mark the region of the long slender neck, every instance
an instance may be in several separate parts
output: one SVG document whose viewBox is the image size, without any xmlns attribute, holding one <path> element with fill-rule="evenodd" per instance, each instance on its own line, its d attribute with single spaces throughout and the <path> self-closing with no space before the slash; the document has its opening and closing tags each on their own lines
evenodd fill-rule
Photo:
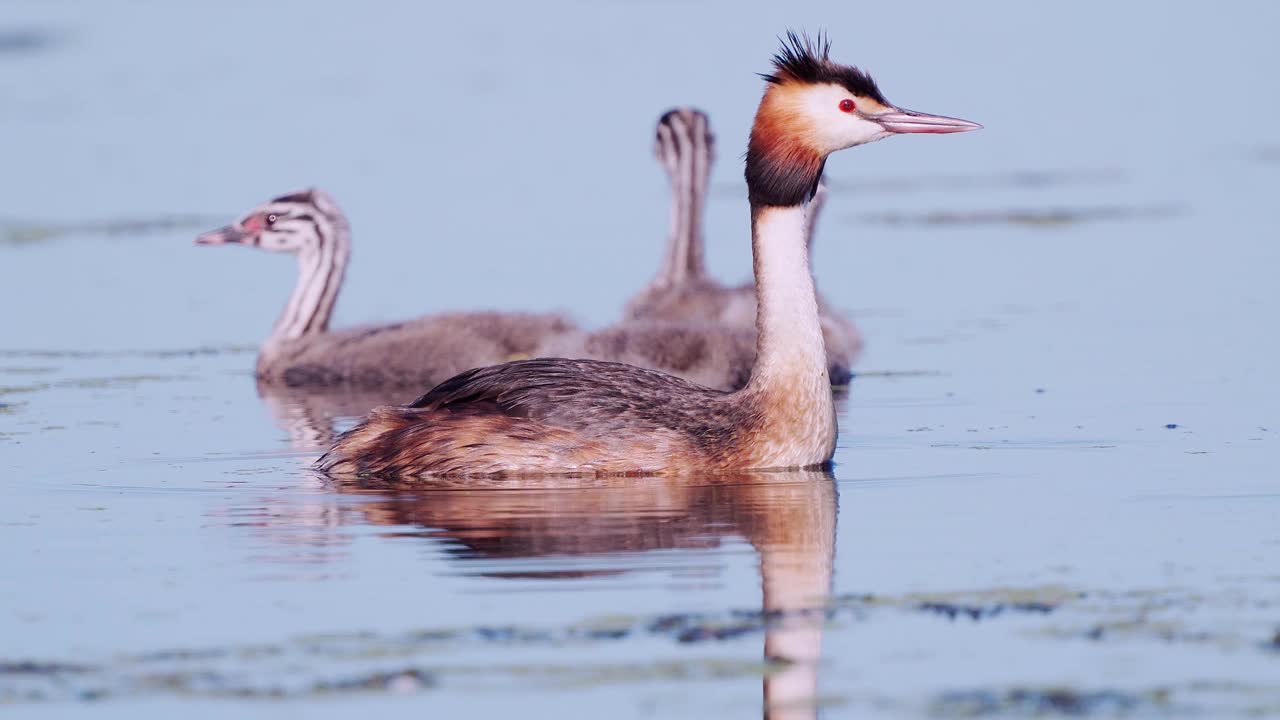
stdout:
<svg viewBox="0 0 1280 720">
<path fill-rule="evenodd" d="M 297 339 L 306 335 L 326 332 L 344 276 L 350 253 L 349 237 L 350 232 L 345 222 L 334 222 L 317 215 L 314 223 L 319 242 L 306 245 L 299 255 L 299 275 L 297 283 L 282 314 L 277 321 L 268 343 Z"/>
<path fill-rule="evenodd" d="M 711 149 L 707 137 L 700 132 L 679 135 L 674 141 L 679 149 L 666 164 L 671 182 L 671 204 L 669 236 L 663 266 L 653 284 L 671 286 L 696 281 L 705 277 L 703 230 L 703 216 L 708 186 L 711 157 Z"/>
<path fill-rule="evenodd" d="M 744 450 L 758 467 L 809 467 L 829 463 L 835 449 L 837 425 L 822 331 L 805 241 L 807 222 L 805 206 L 753 206 L 753 245 L 757 307 L 757 355 L 751 378 L 740 396 L 758 413 L 748 446 Z"/>
<path fill-rule="evenodd" d="M 749 387 L 788 385 L 798 390 L 800 385 L 820 387 L 824 405 L 831 405 L 826 355 L 806 243 L 809 221 L 806 205 L 752 207 L 752 240 L 757 307 L 758 355 Z"/>
</svg>

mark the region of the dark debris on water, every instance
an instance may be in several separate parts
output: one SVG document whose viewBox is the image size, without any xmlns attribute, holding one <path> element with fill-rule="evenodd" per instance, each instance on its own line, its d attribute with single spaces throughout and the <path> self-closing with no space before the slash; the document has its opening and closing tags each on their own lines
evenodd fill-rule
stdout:
<svg viewBox="0 0 1280 720">
<path fill-rule="evenodd" d="M 989 716 L 1040 717 L 1064 716 L 1068 717 L 1125 715 L 1168 708 L 1169 693 L 1162 689 L 1139 693 L 1108 689 L 1087 691 L 1068 688 L 1014 688 L 1003 690 L 963 690 L 946 692 L 935 698 L 931 705 L 932 714 L 947 717 L 985 717 Z"/>
<path fill-rule="evenodd" d="M 365 664 L 389 656 L 407 657 L 472 644 L 527 647 L 620 641 L 638 636 L 664 637 L 680 645 L 724 642 L 761 634 L 780 624 L 809 623 L 819 625 L 841 616 L 860 619 L 873 610 L 915 612 L 954 618 L 988 619 L 1009 613 L 1047 613 L 1073 596 L 1055 589 L 1042 596 L 1026 597 L 1021 591 L 985 602 L 966 594 L 963 600 L 945 597 L 850 595 L 837 598 L 828 606 L 779 610 L 737 610 L 720 613 L 674 613 L 646 618 L 615 618 L 561 627 L 483 626 L 449 629 L 424 629 L 395 634 L 364 632 L 338 633 L 300 637 L 282 642 L 199 648 L 165 648 L 116 658 L 102 665 L 26 660 L 0 660 L 0 702 L 94 701 L 135 696 L 165 695 L 259 699 L 282 699 L 362 692 L 416 692 L 436 685 L 434 672 L 421 668 L 351 668 L 335 677 L 327 675 L 328 662 Z M 321 662 L 318 669 L 298 676 L 298 668 Z"/>
<path fill-rule="evenodd" d="M 58 39 L 58 35 L 48 30 L 37 28 L 10 28 L 8 29 L 0 29 L 0 54 L 18 54 L 35 52 L 44 50 L 55 45 Z"/>
<path fill-rule="evenodd" d="M 1268 641 L 1264 641 L 1262 645 L 1263 649 L 1271 652 L 1280 653 L 1280 629 L 1277 629 L 1273 635 Z"/>
<path fill-rule="evenodd" d="M 51 662 L 40 662 L 27 660 L 17 661 L 6 661 L 0 660 L 0 676 L 11 675 L 49 675 L 76 674 L 92 672 L 98 669 L 92 666 L 71 663 Z"/>
<path fill-rule="evenodd" d="M 919 213 L 887 213 L 863 215 L 860 219 L 865 222 L 894 226 L 956 226 L 1005 225 L 1039 227 L 1061 227 L 1093 222 L 1145 220 L 1164 219 L 1178 215 L 1181 208 L 1165 206 L 1152 207 L 1101 206 L 1093 207 L 1004 210 L 942 211 Z"/>
<path fill-rule="evenodd" d="M 1045 602 L 1031 602 L 995 603 L 983 605 L 935 601 L 921 602 L 915 609 L 924 612 L 943 616 L 950 620 L 965 618 L 976 621 L 997 617 L 1007 612 L 1012 613 L 1047 614 L 1057 609 L 1057 605 Z"/>
<path fill-rule="evenodd" d="M 320 681 L 313 686 L 312 691 L 316 693 L 362 691 L 388 691 L 394 693 L 411 693 L 433 686 L 435 682 L 434 675 L 416 668 L 411 668 L 403 671 L 374 673 L 360 677 L 342 679 L 335 681 Z"/>
<path fill-rule="evenodd" d="M 401 633 L 337 632 L 290 638 L 277 642 L 197 648 L 172 648 L 112 657 L 98 662 L 0 658 L 0 704 L 17 702 L 84 701 L 161 695 L 274 699 L 368 692 L 416 692 L 432 688 L 440 677 L 460 670 L 449 666 L 417 666 L 416 657 L 442 657 L 469 647 L 565 647 L 625 641 L 639 637 L 662 638 L 680 646 L 734 641 L 761 636 L 772 628 L 851 621 L 861 622 L 883 613 L 916 614 L 946 622 L 1000 622 L 1014 617 L 1045 616 L 1068 607 L 1087 612 L 1127 609 L 1146 619 L 1100 623 L 1096 618 L 1067 616 L 1068 626 L 1043 628 L 1048 637 L 1099 640 L 1156 639 L 1165 642 L 1209 642 L 1231 647 L 1237 638 L 1215 636 L 1148 617 L 1155 611 L 1198 607 L 1198 595 L 1177 591 L 1132 591 L 1118 595 L 1047 586 L 970 592 L 892 595 L 849 594 L 836 597 L 826 606 L 780 610 L 751 610 L 594 618 L 565 626 L 528 627 L 509 624 L 410 630 Z M 965 689 L 938 696 L 931 706 L 940 714 L 952 716 L 1097 714 L 1147 712 L 1157 695 L 1100 691 L 1018 688 L 993 690 Z M 1268 624 L 1263 632 L 1245 642 L 1257 652 L 1280 653 L 1280 630 Z M 525 678 L 527 669 L 492 669 L 496 673 L 512 672 Z M 406 664 L 384 664 L 393 657 Z M 1071 619 L 1089 621 L 1081 628 Z"/>
</svg>

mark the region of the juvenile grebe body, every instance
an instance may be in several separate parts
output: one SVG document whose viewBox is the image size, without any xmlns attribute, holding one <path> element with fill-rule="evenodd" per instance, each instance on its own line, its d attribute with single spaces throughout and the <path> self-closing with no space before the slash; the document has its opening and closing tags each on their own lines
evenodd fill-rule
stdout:
<svg viewBox="0 0 1280 720">
<path fill-rule="evenodd" d="M 710 276 L 705 267 L 704 214 L 714 153 L 714 139 L 706 112 L 684 106 L 668 111 L 658 121 L 654 154 L 668 175 L 671 189 L 670 227 L 662 265 L 650 284 L 627 303 L 624 312 L 624 323 L 649 322 L 692 324 L 708 328 L 731 328 L 755 332 L 756 294 L 753 282 L 732 286 L 723 285 Z M 862 347 L 861 337 L 852 320 L 835 309 L 818 293 L 819 310 L 832 383 L 843 386 L 852 378 L 852 366 Z M 810 200 L 806 240 L 812 254 L 814 230 L 828 191 L 821 178 Z M 703 365 L 710 366 L 715 358 L 733 353 L 740 344 L 735 337 L 715 334 L 706 339 L 716 351 Z M 749 341 L 746 365 L 754 362 L 754 337 Z M 658 343 L 662 338 L 651 327 L 643 330 Z M 686 345 L 679 336 L 665 344 Z M 658 356 L 677 354 L 660 347 Z M 700 368 L 703 376 L 711 374 L 707 369 Z M 644 365 L 665 371 L 666 367 Z M 742 385 L 727 385 L 734 390 Z"/>
<path fill-rule="evenodd" d="M 658 372 L 620 364 L 588 360 L 536 359 L 471 370 L 444 382 L 408 406 L 379 408 L 338 440 L 317 466 L 330 473 L 428 477 L 434 475 L 639 474 L 718 473 L 749 469 L 811 468 L 828 464 L 834 452 L 837 428 L 821 326 L 807 252 L 808 201 L 816 188 L 827 156 L 833 152 L 905 132 L 946 133 L 977 129 L 976 123 L 900 110 L 889 104 L 867 74 L 829 60 L 827 43 L 790 34 L 777 56 L 753 125 L 746 162 L 757 300 L 757 361 L 747 386 L 736 392 L 716 391 Z"/>
<path fill-rule="evenodd" d="M 332 198 L 320 190 L 313 189 L 282 195 L 254 209 L 234 224 L 198 236 L 196 242 L 203 245 L 237 244 L 298 255 L 299 277 L 286 306 L 259 353 L 255 372 L 261 382 L 297 387 L 347 385 L 367 387 L 417 387 L 434 384 L 466 370 L 533 354 L 538 345 L 559 334 L 574 331 L 576 326 L 560 315 L 546 313 L 456 312 L 424 316 L 397 323 L 330 330 L 329 325 L 350 255 L 350 229 L 346 218 Z"/>
<path fill-rule="evenodd" d="M 588 332 L 568 333 L 551 338 L 541 346 L 535 357 L 587 359 L 621 363 L 663 372 L 706 387 L 725 391 L 741 389 L 749 380 L 756 357 L 756 335 L 753 329 L 700 322 L 626 321 L 601 329 Z"/>
</svg>

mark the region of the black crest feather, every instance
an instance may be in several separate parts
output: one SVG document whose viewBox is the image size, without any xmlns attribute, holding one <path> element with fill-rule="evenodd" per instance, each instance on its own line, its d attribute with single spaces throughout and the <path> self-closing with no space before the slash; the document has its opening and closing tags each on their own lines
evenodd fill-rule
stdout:
<svg viewBox="0 0 1280 720">
<path fill-rule="evenodd" d="M 829 59 L 830 41 L 821 31 L 812 39 L 807 33 L 788 30 L 785 38 L 780 38 L 781 48 L 773 57 L 774 73 L 761 75 L 769 83 L 781 84 L 791 81 L 814 84 L 837 84 L 843 86 L 852 94 L 873 99 L 883 104 L 889 104 L 882 94 L 871 76 L 855 67 L 838 64 Z"/>
</svg>

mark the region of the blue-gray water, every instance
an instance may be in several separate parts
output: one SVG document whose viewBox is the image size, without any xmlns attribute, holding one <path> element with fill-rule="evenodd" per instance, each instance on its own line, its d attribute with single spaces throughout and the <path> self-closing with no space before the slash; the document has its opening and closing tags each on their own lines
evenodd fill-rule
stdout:
<svg viewBox="0 0 1280 720">
<path fill-rule="evenodd" d="M 725 2 L 566 2 L 438 8 L 408 3 L 6 2 L 0 16 L 0 579 L 0 704 L 12 716 L 342 716 L 373 712 L 557 716 L 753 717 L 765 692 L 799 695 L 774 716 L 1139 715 L 1280 716 L 1280 401 L 1275 194 L 1280 175 L 1278 4 L 1238 2 L 1184 9 L 1157 3 L 846 3 L 754 6 Z M 250 373 L 254 354 L 294 280 L 290 260 L 236 249 L 194 248 L 191 235 L 278 193 L 312 184 L 331 190 L 352 217 L 356 252 L 337 321 L 378 321 L 451 308 L 565 309 L 587 324 L 606 324 L 655 267 L 665 222 L 664 181 L 649 152 L 653 120 L 671 104 L 695 104 L 709 111 L 721 148 L 708 220 L 711 268 L 728 280 L 750 272 L 740 154 L 775 36 L 787 27 L 827 28 L 837 57 L 869 68 L 894 103 L 985 123 L 979 134 L 894 139 L 838 155 L 827 166 L 833 190 L 818 241 L 816 274 L 826 296 L 855 313 L 869 344 L 842 414 L 835 482 L 799 476 L 725 488 L 643 481 L 593 489 L 403 494 L 338 492 L 305 473 L 308 439 L 329 429 L 325 403 L 259 398 Z M 789 667 L 764 662 L 766 637 L 772 653 L 799 660 Z"/>
</svg>

